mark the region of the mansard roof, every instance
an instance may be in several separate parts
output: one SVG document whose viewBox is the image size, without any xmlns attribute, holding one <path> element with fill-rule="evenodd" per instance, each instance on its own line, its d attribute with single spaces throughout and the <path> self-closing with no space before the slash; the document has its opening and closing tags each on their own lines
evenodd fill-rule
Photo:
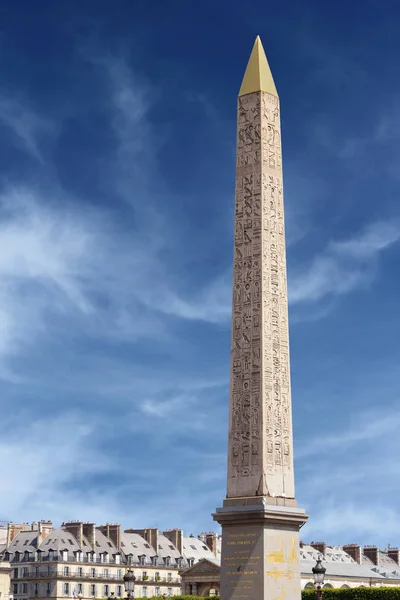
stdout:
<svg viewBox="0 0 400 600">
<path fill-rule="evenodd" d="M 193 558 L 197 561 L 204 559 L 214 560 L 215 556 L 205 543 L 201 540 L 197 538 L 193 537 L 183 537 L 183 550 L 182 554 L 186 559 Z"/>
</svg>

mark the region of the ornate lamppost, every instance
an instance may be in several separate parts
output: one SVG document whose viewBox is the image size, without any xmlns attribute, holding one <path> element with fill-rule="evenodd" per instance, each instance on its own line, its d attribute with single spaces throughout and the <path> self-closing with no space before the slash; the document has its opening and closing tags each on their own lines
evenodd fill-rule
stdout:
<svg viewBox="0 0 400 600">
<path fill-rule="evenodd" d="M 128 569 L 123 578 L 124 582 L 125 590 L 127 593 L 127 599 L 134 598 L 135 586 L 136 577 L 131 569 Z"/>
<path fill-rule="evenodd" d="M 314 586 L 316 595 L 318 600 L 322 599 L 323 592 L 324 578 L 326 570 L 322 564 L 321 557 L 319 557 L 315 565 L 312 569 L 313 574 L 314 578 Z"/>
</svg>

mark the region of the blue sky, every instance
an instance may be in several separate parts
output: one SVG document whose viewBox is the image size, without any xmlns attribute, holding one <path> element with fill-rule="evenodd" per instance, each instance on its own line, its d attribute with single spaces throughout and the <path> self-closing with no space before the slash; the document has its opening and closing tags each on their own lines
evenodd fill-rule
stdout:
<svg viewBox="0 0 400 600">
<path fill-rule="evenodd" d="M 215 528 L 210 515 L 225 495 L 236 111 L 236 96 L 255 36 L 261 36 L 281 99 L 290 304 L 291 348 L 297 497 L 311 517 L 302 531 L 303 540 L 322 539 L 329 543 L 399 543 L 400 448 L 399 362 L 400 150 L 399 7 L 393 2 L 365 1 L 361 12 L 354 3 L 286 2 L 275 3 L 203 0 L 199 2 L 152 0 L 64 2 L 22 1 L 2 6 L 0 24 L 0 406 L 1 519 L 24 521 L 32 519 L 118 521 L 127 526 L 183 527 L 187 533 Z"/>
</svg>

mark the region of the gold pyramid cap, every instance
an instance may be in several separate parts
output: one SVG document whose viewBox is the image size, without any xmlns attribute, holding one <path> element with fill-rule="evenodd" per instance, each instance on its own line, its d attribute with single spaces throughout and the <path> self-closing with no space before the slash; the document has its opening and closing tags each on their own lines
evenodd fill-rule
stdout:
<svg viewBox="0 0 400 600">
<path fill-rule="evenodd" d="M 278 96 L 270 68 L 259 36 L 257 36 L 251 53 L 243 79 L 239 93 L 239 96 L 241 96 L 255 92 L 262 91 Z"/>
</svg>

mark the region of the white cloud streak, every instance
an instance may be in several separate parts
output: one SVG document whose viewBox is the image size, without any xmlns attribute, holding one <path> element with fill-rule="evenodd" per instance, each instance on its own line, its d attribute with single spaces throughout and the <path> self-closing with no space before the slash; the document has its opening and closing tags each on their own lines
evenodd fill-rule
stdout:
<svg viewBox="0 0 400 600">
<path fill-rule="evenodd" d="M 19 99 L 9 96 L 4 93 L 0 95 L 0 122 L 14 134 L 15 141 L 20 148 L 26 151 L 34 158 L 43 164 L 44 160 L 41 147 L 41 141 L 46 137 L 53 137 L 57 134 L 58 130 L 54 122 L 47 118 L 40 116 L 34 111 L 24 102 Z"/>
<path fill-rule="evenodd" d="M 307 302 L 317 302 L 327 297 L 343 295 L 371 282 L 376 275 L 377 261 L 380 253 L 398 242 L 400 238 L 400 223 L 396 221 L 389 222 L 381 221 L 370 224 L 358 235 L 347 240 L 329 243 L 321 254 L 316 257 L 308 268 L 300 267 L 294 268 L 289 275 L 289 299 L 292 304 L 297 304 Z"/>
</svg>

